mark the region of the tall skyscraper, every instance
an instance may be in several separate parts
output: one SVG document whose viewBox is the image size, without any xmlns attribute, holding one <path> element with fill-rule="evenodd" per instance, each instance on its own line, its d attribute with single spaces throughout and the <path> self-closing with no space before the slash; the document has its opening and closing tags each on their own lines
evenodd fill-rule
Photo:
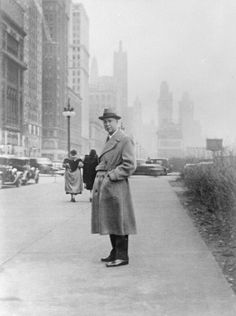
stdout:
<svg viewBox="0 0 236 316">
<path fill-rule="evenodd" d="M 166 125 L 170 124 L 172 122 L 173 108 L 173 101 L 172 94 L 169 90 L 168 84 L 165 81 L 161 83 L 160 90 L 160 95 L 158 101 L 158 127 L 161 128 Z"/>
<path fill-rule="evenodd" d="M 113 67 L 113 75 L 116 88 L 117 98 L 116 104 L 116 108 L 118 112 L 122 117 L 122 121 L 124 125 L 124 127 L 127 123 L 128 109 L 128 80 L 127 57 L 127 53 L 123 51 L 122 44 L 121 40 L 119 43 L 119 48 L 117 52 L 114 52 Z"/>
<path fill-rule="evenodd" d="M 186 91 L 184 94 L 183 92 L 182 98 L 179 103 L 179 119 L 180 125 L 184 125 L 189 122 L 192 122 L 194 118 L 194 107 L 193 102 L 190 98 L 189 94 Z"/>
<path fill-rule="evenodd" d="M 175 124 L 173 121 L 173 104 L 172 93 L 170 93 L 168 85 L 166 82 L 162 82 L 160 88 L 160 95 L 158 101 L 158 120 L 157 143 L 157 153 L 160 159 L 161 158 L 179 157 L 183 155 L 183 145 L 182 132 L 179 124 Z"/>
<path fill-rule="evenodd" d="M 200 123 L 194 119 L 194 106 L 193 102 L 190 98 L 189 94 L 187 92 L 183 93 L 182 98 L 179 103 L 179 123 L 182 131 L 183 139 L 183 143 L 185 148 L 190 147 L 196 147 L 203 146 L 203 142 L 202 138 L 201 129 Z"/>
<path fill-rule="evenodd" d="M 68 28 L 69 12 L 68 8 L 71 1 L 65 0 L 43 0 L 42 3 L 44 17 L 43 30 L 43 83 L 42 87 L 43 109 L 42 121 L 43 129 L 42 155 L 50 158 L 54 160 L 62 160 L 66 153 L 67 144 L 66 143 L 66 121 L 62 114 L 63 109 L 67 103 L 67 78 L 68 66 L 67 62 L 68 42 Z"/>
<path fill-rule="evenodd" d="M 27 34 L 25 38 L 24 53 L 24 58 L 27 65 L 27 69 L 24 74 L 24 105 L 23 109 L 24 125 L 23 131 L 24 135 L 24 154 L 27 156 L 41 156 L 42 126 L 42 0 L 20 0 L 20 2 L 23 6 L 25 11 L 24 28 Z"/>
<path fill-rule="evenodd" d="M 90 111 L 90 147 L 96 149 L 99 153 L 104 145 L 105 135 L 104 128 L 102 122 L 98 118 L 102 113 L 104 108 L 109 107 L 116 108 L 116 91 L 114 83 L 114 80 L 112 76 L 99 76 L 97 62 L 95 58 L 93 58 L 91 66 L 90 79 L 90 97 L 89 101 Z"/>
<path fill-rule="evenodd" d="M 87 153 L 89 149 L 89 20 L 85 10 L 82 4 L 72 4 L 70 12 L 69 35 L 69 42 L 68 75 L 68 83 L 69 87 L 77 93 L 81 98 L 81 117 L 77 116 L 73 120 L 80 120 L 81 125 L 81 130 L 82 150 L 83 154 Z"/>
<path fill-rule="evenodd" d="M 24 28 L 24 10 L 16 0 L 2 0 L 0 3 L 0 18 L 1 22 L 0 29 L 1 34 L 0 53 L 1 74 L 0 79 L 1 88 L 0 103 L 0 152 L 19 155 L 24 155 L 24 141 L 22 136 L 23 128 L 23 96 L 24 92 L 23 85 L 23 74 L 27 67 L 24 61 L 24 42 L 26 34 Z"/>
</svg>

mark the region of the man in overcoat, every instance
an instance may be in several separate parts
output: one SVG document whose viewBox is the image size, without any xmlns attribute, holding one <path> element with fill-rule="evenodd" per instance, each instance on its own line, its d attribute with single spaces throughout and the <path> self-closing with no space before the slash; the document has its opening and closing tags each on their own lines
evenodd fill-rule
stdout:
<svg viewBox="0 0 236 316">
<path fill-rule="evenodd" d="M 134 212 L 129 185 L 128 177 L 134 172 L 136 165 L 133 140 L 118 128 L 118 121 L 121 117 L 116 114 L 114 110 L 110 109 L 105 109 L 103 115 L 98 118 L 103 120 L 105 130 L 108 132 L 107 140 L 99 158 L 99 163 L 96 169 L 97 172 L 93 188 L 92 209 L 92 233 L 97 233 L 103 235 L 109 235 L 111 243 L 112 249 L 108 257 L 100 259 L 105 262 L 107 267 L 114 267 L 129 264 L 128 249 L 128 235 L 136 233 L 136 225 Z"/>
</svg>

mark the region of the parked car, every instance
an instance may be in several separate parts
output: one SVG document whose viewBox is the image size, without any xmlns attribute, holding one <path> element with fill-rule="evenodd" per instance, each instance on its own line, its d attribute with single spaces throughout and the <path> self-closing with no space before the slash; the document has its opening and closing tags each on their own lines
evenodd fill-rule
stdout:
<svg viewBox="0 0 236 316">
<path fill-rule="evenodd" d="M 30 165 L 33 167 L 38 168 L 39 172 L 43 174 L 52 174 L 53 172 L 53 164 L 51 160 L 49 158 L 45 157 L 36 157 L 34 158 L 30 158 Z"/>
<path fill-rule="evenodd" d="M 39 170 L 37 167 L 33 166 L 31 166 L 29 157 L 15 157 L 11 158 L 11 164 L 18 170 L 22 172 L 22 180 L 21 178 L 22 184 L 27 184 L 30 180 L 34 180 L 35 183 L 38 183 L 39 179 Z"/>
<path fill-rule="evenodd" d="M 169 163 L 168 158 L 150 158 L 145 162 L 147 163 L 154 164 L 158 164 L 162 166 L 163 170 L 163 175 L 167 175 L 171 170 L 169 169 L 171 169 Z"/>
<path fill-rule="evenodd" d="M 12 161 L 12 156 L 8 155 L 3 155 L 1 156 L 0 157 L 0 188 L 2 188 L 2 186 L 14 186 L 18 187 L 21 186 L 22 182 L 22 177 L 23 173 L 13 166 Z"/>
<path fill-rule="evenodd" d="M 161 165 L 157 164 L 144 163 L 139 165 L 138 165 L 135 170 L 134 175 L 144 175 L 155 176 L 159 176 L 163 174 L 163 167 Z"/>
</svg>

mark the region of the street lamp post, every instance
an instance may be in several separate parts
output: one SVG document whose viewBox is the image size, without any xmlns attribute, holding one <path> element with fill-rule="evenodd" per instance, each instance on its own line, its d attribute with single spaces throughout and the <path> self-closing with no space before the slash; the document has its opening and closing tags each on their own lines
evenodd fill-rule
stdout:
<svg viewBox="0 0 236 316">
<path fill-rule="evenodd" d="M 70 153 L 70 118 L 75 115 L 74 109 L 70 106 L 70 99 L 68 99 L 68 103 L 66 108 L 65 106 L 62 114 L 67 118 L 67 143 L 68 157 Z"/>
</svg>

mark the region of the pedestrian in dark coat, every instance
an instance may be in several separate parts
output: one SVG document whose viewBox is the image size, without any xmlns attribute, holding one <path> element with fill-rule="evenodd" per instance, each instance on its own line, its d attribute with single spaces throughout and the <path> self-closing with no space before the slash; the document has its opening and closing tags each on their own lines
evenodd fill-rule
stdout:
<svg viewBox="0 0 236 316">
<path fill-rule="evenodd" d="M 98 157 L 96 151 L 93 149 L 92 148 L 89 154 L 90 155 L 86 155 L 83 162 L 84 166 L 83 167 L 83 181 L 87 190 L 90 190 L 90 201 L 92 201 L 92 190 L 96 174 L 96 168 L 98 164 Z"/>
<path fill-rule="evenodd" d="M 128 234 L 136 234 L 136 227 L 134 211 L 131 196 L 129 185 L 128 178 L 135 170 L 135 158 L 133 141 L 118 128 L 118 121 L 121 117 L 116 114 L 112 109 L 105 109 L 103 116 L 99 117 L 103 121 L 105 130 L 108 132 L 108 138 L 103 150 L 99 158 L 99 164 L 96 169 L 97 173 L 93 188 L 92 211 L 92 233 L 98 233 L 102 235 L 109 234 L 112 247 L 110 254 L 107 258 L 102 258 L 100 261 L 107 262 L 106 267 L 116 267 L 122 265 L 128 264 L 129 260 L 128 253 Z"/>
</svg>

